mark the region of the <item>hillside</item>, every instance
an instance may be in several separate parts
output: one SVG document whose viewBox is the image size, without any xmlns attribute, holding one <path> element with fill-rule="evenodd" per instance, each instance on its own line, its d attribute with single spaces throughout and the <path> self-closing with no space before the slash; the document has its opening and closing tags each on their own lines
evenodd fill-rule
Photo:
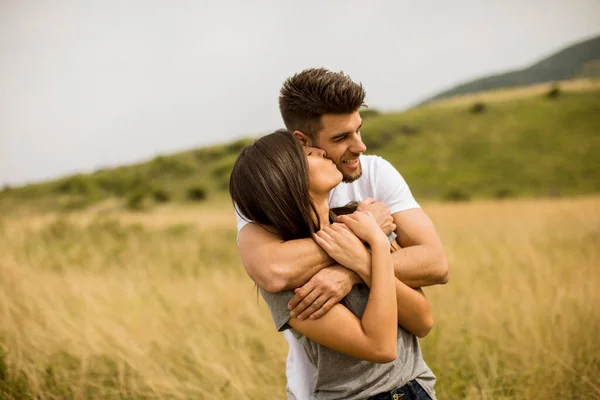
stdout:
<svg viewBox="0 0 600 400">
<path fill-rule="evenodd" d="M 481 103 L 475 108 L 473 101 L 448 101 L 430 104 L 399 113 L 366 115 L 362 133 L 370 153 L 380 154 L 394 164 L 403 175 L 419 200 L 464 200 L 472 198 L 502 198 L 516 196 L 569 196 L 600 192 L 600 171 L 598 159 L 600 152 L 600 86 L 593 84 L 587 90 L 569 91 L 565 83 L 565 89 L 558 90 L 554 98 L 548 98 L 548 86 L 542 95 L 539 89 L 528 96 L 518 95 L 511 96 L 509 91 L 492 101 Z M 200 201 L 208 197 L 226 197 L 229 174 L 237 153 L 253 139 L 242 139 L 224 145 L 195 149 L 182 153 L 157 157 L 147 162 L 109 170 L 102 170 L 89 175 L 79 175 L 20 188 L 5 188 L 0 194 L 0 213 L 16 208 L 29 206 L 39 210 L 69 210 L 87 207 L 105 200 L 133 209 L 139 209 L 166 202 Z"/>
<path fill-rule="evenodd" d="M 438 94 L 424 101 L 424 103 L 443 98 L 500 88 L 530 85 L 537 83 L 557 81 L 580 77 L 596 77 L 600 75 L 600 36 L 581 42 L 568 47 L 526 68 L 509 72 L 485 77 L 461 84 Z"/>
</svg>

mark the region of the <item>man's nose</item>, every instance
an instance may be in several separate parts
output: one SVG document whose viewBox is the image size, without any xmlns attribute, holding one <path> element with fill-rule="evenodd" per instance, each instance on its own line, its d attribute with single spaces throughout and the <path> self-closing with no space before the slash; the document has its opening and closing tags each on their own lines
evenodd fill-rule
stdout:
<svg viewBox="0 0 600 400">
<path fill-rule="evenodd" d="M 365 152 L 367 148 L 365 144 L 364 144 L 360 135 L 360 134 L 356 133 L 353 135 L 353 139 L 351 144 L 349 148 L 349 151 L 353 153 L 363 153 Z"/>
</svg>

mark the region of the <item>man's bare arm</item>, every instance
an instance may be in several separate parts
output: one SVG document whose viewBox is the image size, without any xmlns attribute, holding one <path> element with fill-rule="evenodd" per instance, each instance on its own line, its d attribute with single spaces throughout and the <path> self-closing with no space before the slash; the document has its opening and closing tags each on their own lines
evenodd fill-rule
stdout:
<svg viewBox="0 0 600 400">
<path fill-rule="evenodd" d="M 393 217 L 396 227 L 397 240 L 402 248 L 396 251 L 392 255 L 396 277 L 409 286 L 416 288 L 448 283 L 449 277 L 449 269 L 445 251 L 431 220 L 422 209 L 412 209 L 395 213 Z"/>
<path fill-rule="evenodd" d="M 333 265 L 334 261 L 315 242 L 312 238 L 293 240 L 285 242 L 278 236 L 255 223 L 249 223 L 239 231 L 239 248 L 243 265 L 250 278 L 260 287 L 269 292 L 274 293 L 303 286 L 314 275 L 323 268 Z"/>
</svg>

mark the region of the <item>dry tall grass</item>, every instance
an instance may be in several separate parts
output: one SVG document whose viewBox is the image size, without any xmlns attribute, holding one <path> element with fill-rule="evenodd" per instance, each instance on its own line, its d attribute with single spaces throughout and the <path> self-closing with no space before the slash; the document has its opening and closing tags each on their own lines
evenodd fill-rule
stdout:
<svg viewBox="0 0 600 400">
<path fill-rule="evenodd" d="M 235 222 L 229 206 L 211 204 L 198 208 L 161 208 L 146 214 L 100 211 L 64 216 L 5 216 L 0 219 L 0 352 L 0 398 L 80 399 L 97 398 L 219 399 L 224 398 L 271 399 L 284 397 L 284 361 L 287 349 L 283 338 L 275 331 L 269 314 L 240 265 L 235 242 Z M 440 399 L 600 398 L 600 293 L 600 197 L 568 200 L 537 200 L 425 205 L 445 243 L 451 263 L 451 283 L 428 290 L 436 322 L 435 330 L 422 341 L 426 359 L 438 377 L 437 391 Z"/>
</svg>

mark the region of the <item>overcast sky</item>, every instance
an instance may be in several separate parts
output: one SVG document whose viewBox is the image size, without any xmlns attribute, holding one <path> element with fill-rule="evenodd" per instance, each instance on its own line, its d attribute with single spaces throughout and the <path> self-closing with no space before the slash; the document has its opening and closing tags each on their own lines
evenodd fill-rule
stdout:
<svg viewBox="0 0 600 400">
<path fill-rule="evenodd" d="M 0 0 L 0 183 L 19 184 L 143 160 L 153 156 L 229 140 L 235 137 L 262 134 L 283 126 L 277 107 L 278 90 L 285 77 L 308 67 L 321 66 L 346 73 L 366 86 L 368 105 L 385 110 L 401 110 L 441 90 L 472 78 L 527 65 L 572 43 L 600 33 L 600 0 L 529 0 L 428 2 L 408 1 L 163 1 L 143 0 L 12 1 Z"/>
</svg>

